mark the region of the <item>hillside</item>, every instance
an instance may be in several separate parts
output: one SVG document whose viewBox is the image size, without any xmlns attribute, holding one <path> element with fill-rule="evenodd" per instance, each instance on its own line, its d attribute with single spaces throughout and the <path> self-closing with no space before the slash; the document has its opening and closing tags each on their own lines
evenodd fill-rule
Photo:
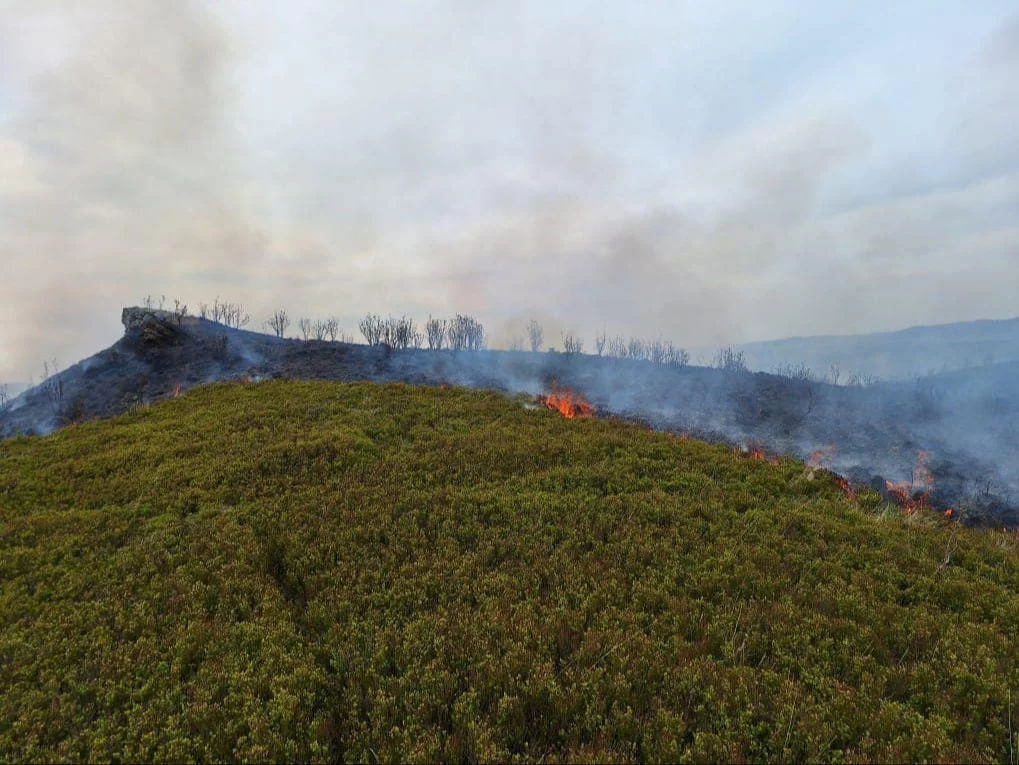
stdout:
<svg viewBox="0 0 1019 765">
<path fill-rule="evenodd" d="M 1019 389 L 1014 375 L 991 373 L 1007 365 L 929 378 L 920 383 L 892 383 L 863 387 L 847 387 L 748 371 L 656 364 L 647 361 L 580 354 L 406 349 L 333 342 L 287 339 L 236 329 L 190 316 L 176 322 L 168 312 L 130 308 L 123 310 L 125 333 L 116 343 L 19 396 L 0 417 L 0 436 L 49 432 L 59 426 L 112 416 L 167 398 L 201 384 L 218 381 L 276 379 L 399 382 L 427 385 L 455 385 L 537 395 L 559 384 L 579 392 L 591 402 L 600 416 L 617 416 L 672 433 L 807 459 L 823 453 L 824 464 L 850 478 L 855 485 L 876 488 L 887 496 L 887 481 L 914 484 L 918 460 L 925 459 L 928 481 L 916 485 L 940 510 L 951 508 L 968 522 L 1019 528 Z"/>
<path fill-rule="evenodd" d="M 619 421 L 567 418 L 495 392 L 388 385 L 272 381 L 245 385 L 214 385 L 111 419 L 0 443 L 0 761 L 205 761 L 664 760 L 1008 760 L 1019 676 L 1019 545 L 1015 534 L 967 529 L 925 513 L 907 517 L 870 491 L 850 500 L 827 475 L 795 461 L 748 460 L 724 446 L 674 438 Z"/>
<path fill-rule="evenodd" d="M 771 371 L 783 365 L 797 366 L 804 364 L 818 374 L 825 375 L 834 362 L 840 366 L 843 378 L 853 372 L 885 379 L 906 379 L 943 371 L 978 367 L 1019 360 L 1019 317 L 1006 320 L 984 320 L 915 327 L 897 331 L 858 335 L 797 337 L 740 345 L 753 369 Z"/>
</svg>

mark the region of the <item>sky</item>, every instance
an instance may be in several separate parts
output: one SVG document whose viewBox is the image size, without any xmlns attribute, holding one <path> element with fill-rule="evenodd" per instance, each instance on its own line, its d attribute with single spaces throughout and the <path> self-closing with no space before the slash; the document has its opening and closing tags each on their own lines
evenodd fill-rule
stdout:
<svg viewBox="0 0 1019 765">
<path fill-rule="evenodd" d="M 0 0 L 0 381 L 38 378 L 44 359 L 68 366 L 120 337 L 120 309 L 151 294 L 195 305 L 217 297 L 245 304 L 256 328 L 281 305 L 294 316 L 333 317 L 350 333 L 365 312 L 417 316 L 472 313 L 484 322 L 494 345 L 507 343 L 532 316 L 544 323 L 549 344 L 571 329 L 592 345 L 595 332 L 664 336 L 690 348 L 799 335 L 882 331 L 920 324 L 1019 316 L 1019 14 L 1013 2 L 658 2 L 550 2 L 242 0 Z"/>
</svg>

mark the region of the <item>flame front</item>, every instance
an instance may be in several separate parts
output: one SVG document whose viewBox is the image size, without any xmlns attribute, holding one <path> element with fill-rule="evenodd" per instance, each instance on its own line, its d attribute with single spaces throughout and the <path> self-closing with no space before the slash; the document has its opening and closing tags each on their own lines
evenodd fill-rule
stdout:
<svg viewBox="0 0 1019 765">
<path fill-rule="evenodd" d="M 904 509 L 907 515 L 912 515 L 931 505 L 930 496 L 934 486 L 934 477 L 927 464 L 931 455 L 925 451 L 920 451 L 917 458 L 917 462 L 912 474 L 912 481 L 894 483 L 886 480 L 887 491 L 894 501 Z"/>
<path fill-rule="evenodd" d="M 589 417 L 593 414 L 595 408 L 579 394 L 572 391 L 554 386 L 552 390 L 548 395 L 540 396 L 539 401 L 550 409 L 560 412 L 565 417 L 569 419 Z"/>
<path fill-rule="evenodd" d="M 836 444 L 830 444 L 812 452 L 808 464 L 811 467 L 825 467 L 830 466 L 832 460 L 837 451 Z"/>
</svg>

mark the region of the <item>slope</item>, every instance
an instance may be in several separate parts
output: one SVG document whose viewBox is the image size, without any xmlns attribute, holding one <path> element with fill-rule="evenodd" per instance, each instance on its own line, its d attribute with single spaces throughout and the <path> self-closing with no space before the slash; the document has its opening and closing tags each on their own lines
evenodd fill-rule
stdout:
<svg viewBox="0 0 1019 765">
<path fill-rule="evenodd" d="M 493 392 L 387 385 L 277 381 L 198 388 L 179 398 L 108 420 L 0 442 L 0 760 L 256 761 L 796 759 L 817 760 L 1003 760 L 1010 750 L 1010 689 L 1019 688 L 1019 555 L 1014 534 L 967 529 L 927 516 L 905 518 L 871 491 L 851 502 L 826 475 L 788 459 L 775 464 L 737 456 L 729 449 L 606 420 L 571 420 Z"/>
<path fill-rule="evenodd" d="M 534 394 L 546 392 L 557 383 L 582 393 L 601 415 L 621 416 L 665 431 L 743 446 L 763 445 L 770 452 L 791 454 L 807 460 L 818 451 L 855 484 L 886 490 L 886 481 L 911 483 L 922 452 L 932 481 L 918 487 L 941 509 L 951 508 L 968 523 L 1019 528 L 1019 438 L 1019 387 L 1006 375 L 980 373 L 937 376 L 916 384 L 892 383 L 867 387 L 842 387 L 772 375 L 579 354 L 405 349 L 275 338 L 188 316 L 179 321 L 167 312 L 130 308 L 123 310 L 125 334 L 118 342 L 23 394 L 0 414 L 0 435 L 45 433 L 59 426 L 115 415 L 212 381 L 274 378 L 443 384 Z"/>
</svg>

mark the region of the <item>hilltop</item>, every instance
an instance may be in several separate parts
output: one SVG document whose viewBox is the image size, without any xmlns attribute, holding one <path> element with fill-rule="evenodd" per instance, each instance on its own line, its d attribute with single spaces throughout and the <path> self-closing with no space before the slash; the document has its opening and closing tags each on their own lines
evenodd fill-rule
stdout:
<svg viewBox="0 0 1019 765">
<path fill-rule="evenodd" d="M 950 508 L 968 522 L 1019 527 L 1019 439 L 1019 387 L 1006 365 L 931 377 L 916 383 L 890 383 L 867 386 L 840 386 L 743 370 L 655 364 L 647 361 L 582 354 L 404 349 L 336 342 L 287 339 L 228 327 L 209 320 L 143 308 L 123 309 L 124 336 L 113 345 L 20 395 L 0 417 L 0 435 L 45 433 L 63 425 L 112 416 L 174 396 L 197 385 L 218 381 L 276 379 L 400 382 L 422 385 L 456 385 L 538 395 L 558 385 L 573 389 L 591 402 L 599 416 L 616 416 L 666 431 L 742 448 L 809 459 L 820 453 L 824 464 L 848 477 L 855 486 L 874 488 L 888 497 L 888 481 L 906 485 L 942 510 Z M 915 481 L 920 460 L 925 481 Z"/>
<path fill-rule="evenodd" d="M 572 420 L 496 392 L 389 385 L 272 381 L 204 387 L 119 417 L 0 444 L 0 760 L 255 761 L 758 760 L 1002 761 L 1011 752 L 1009 690 L 1019 687 L 1019 556 L 1015 534 L 965 529 L 929 514 L 906 515 L 869 490 L 849 499 L 828 474 L 794 460 L 752 460 L 724 446 L 670 437 L 633 424 L 594 418 Z"/>
</svg>

